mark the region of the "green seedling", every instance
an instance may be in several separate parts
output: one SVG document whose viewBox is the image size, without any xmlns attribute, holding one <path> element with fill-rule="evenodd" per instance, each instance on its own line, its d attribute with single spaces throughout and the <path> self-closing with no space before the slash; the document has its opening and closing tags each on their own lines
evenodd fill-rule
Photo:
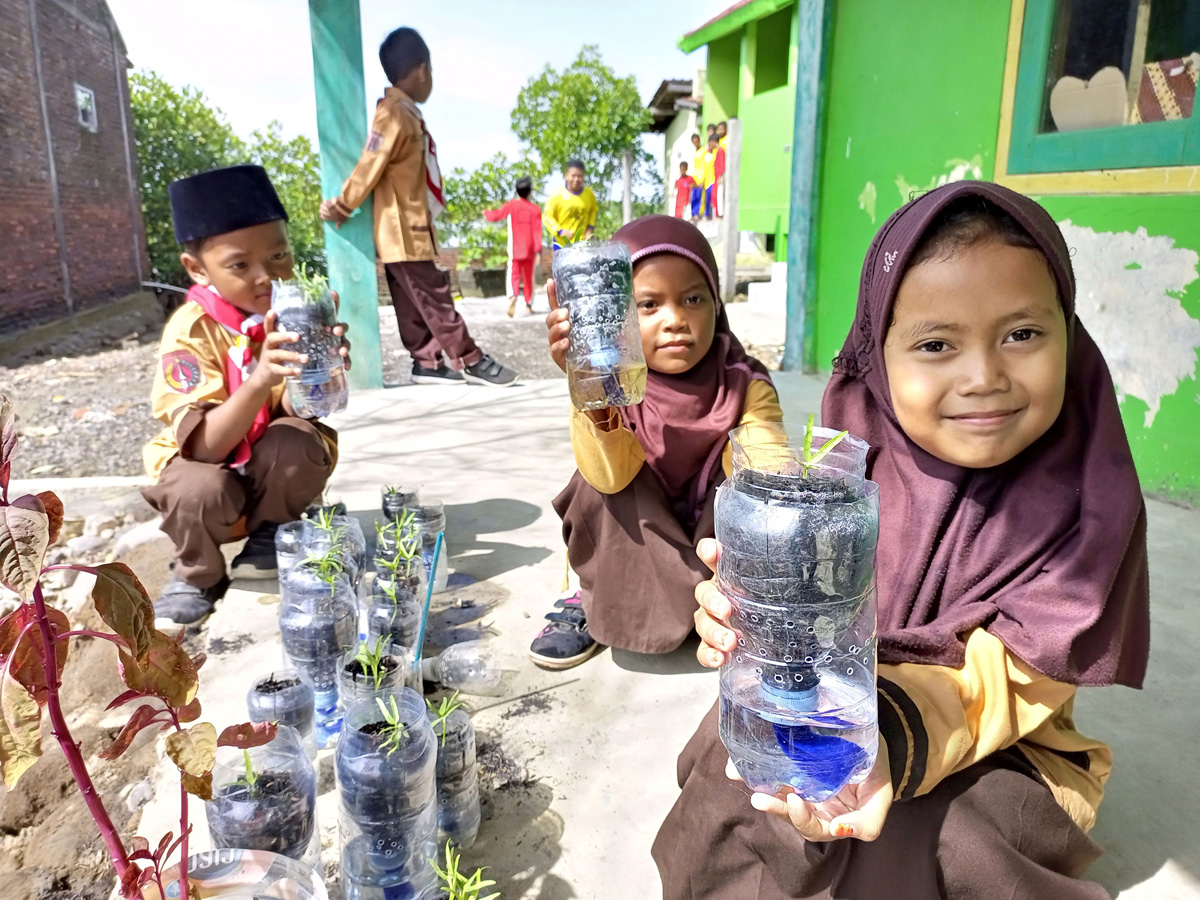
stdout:
<svg viewBox="0 0 1200 900">
<path fill-rule="evenodd" d="M 376 641 L 373 650 L 365 640 L 358 645 L 355 659 L 360 665 L 364 673 L 370 676 L 377 691 L 380 687 L 386 672 L 382 664 L 383 659 L 388 655 L 383 644 L 383 636 L 379 636 Z"/>
<path fill-rule="evenodd" d="M 447 841 L 445 849 L 445 869 L 439 868 L 436 859 L 430 861 L 444 888 L 448 895 L 448 900 L 494 900 L 500 896 L 499 892 L 493 892 L 485 896 L 480 896 L 484 890 L 497 884 L 494 880 L 483 880 L 484 867 L 477 869 L 469 878 L 459 870 L 462 855 L 456 851 L 451 842 Z"/>
<path fill-rule="evenodd" d="M 443 698 L 439 705 L 435 706 L 432 700 L 426 699 L 427 706 L 435 715 L 432 725 L 436 729 L 440 724 L 441 728 L 440 746 L 445 746 L 447 734 L 447 721 L 449 716 L 464 705 L 458 699 L 460 692 L 456 690 L 450 697 Z"/>
<path fill-rule="evenodd" d="M 810 467 L 814 467 L 844 439 L 849 435 L 849 431 L 843 431 L 828 440 L 814 453 L 812 449 L 815 416 L 810 414 L 807 421 L 802 449 L 804 459 L 802 463 L 803 477 L 808 477 Z"/>
<path fill-rule="evenodd" d="M 296 284 L 300 288 L 306 302 L 312 304 L 317 304 L 322 302 L 324 295 L 329 289 L 327 278 L 311 270 L 306 266 L 301 266 L 295 271 L 294 280 Z"/>
<path fill-rule="evenodd" d="M 377 696 L 376 701 L 383 715 L 386 727 L 382 732 L 385 736 L 385 740 L 381 745 L 381 749 L 386 749 L 389 756 L 396 751 L 408 736 L 408 730 L 401 719 L 395 696 L 391 695 L 387 699 L 386 704 L 383 698 Z"/>
<path fill-rule="evenodd" d="M 258 775 L 254 770 L 250 754 L 248 750 L 243 750 L 245 771 L 243 776 L 237 779 L 234 783 L 246 786 L 251 797 L 257 797 L 257 783 L 259 779 Z"/>
<path fill-rule="evenodd" d="M 339 546 L 346 532 L 346 527 L 335 524 L 336 513 L 327 508 L 319 511 L 316 518 L 312 520 L 315 528 L 328 535 L 333 546 Z"/>
<path fill-rule="evenodd" d="M 333 596 L 337 577 L 345 571 L 344 564 L 335 550 L 331 549 L 322 554 L 310 555 L 297 564 L 313 571 L 319 579 L 327 583 L 330 588 L 330 595 Z"/>
</svg>

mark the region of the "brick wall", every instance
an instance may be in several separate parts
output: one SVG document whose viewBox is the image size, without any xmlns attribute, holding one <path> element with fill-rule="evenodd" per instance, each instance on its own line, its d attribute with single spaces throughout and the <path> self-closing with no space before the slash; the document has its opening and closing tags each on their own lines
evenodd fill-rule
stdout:
<svg viewBox="0 0 1200 900">
<path fill-rule="evenodd" d="M 31 325 L 68 314 L 60 257 L 66 257 L 75 309 L 85 310 L 139 289 L 139 268 L 148 273 L 140 209 L 132 210 L 126 162 L 126 132 L 132 149 L 132 117 L 129 111 L 125 53 L 118 34 L 115 47 L 104 0 L 39 0 L 35 1 L 43 83 L 63 220 L 64 243 L 61 249 L 55 227 L 50 169 L 37 82 L 28 0 L 0 0 L 0 231 L 0 334 L 9 334 Z M 98 130 L 94 133 L 79 124 L 74 87 L 77 83 L 94 91 Z M 126 128 L 122 133 L 122 106 Z"/>
</svg>

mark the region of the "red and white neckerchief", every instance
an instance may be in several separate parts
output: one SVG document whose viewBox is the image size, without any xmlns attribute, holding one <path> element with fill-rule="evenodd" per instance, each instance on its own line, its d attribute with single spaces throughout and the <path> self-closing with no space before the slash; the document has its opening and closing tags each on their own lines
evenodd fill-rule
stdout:
<svg viewBox="0 0 1200 900">
<path fill-rule="evenodd" d="M 258 363 L 252 345 L 261 345 L 266 336 L 263 316 L 246 314 L 211 289 L 194 284 L 189 291 L 187 299 L 200 305 L 207 315 L 237 337 L 229 350 L 226 362 L 225 386 L 230 397 L 248 379 Z M 235 449 L 231 463 L 234 468 L 241 468 L 250 458 L 252 445 L 262 437 L 270 421 L 270 406 L 268 401 L 257 413 L 246 436 Z"/>
<path fill-rule="evenodd" d="M 401 100 L 401 103 L 415 115 L 420 123 L 424 139 L 424 159 L 426 172 L 427 194 L 428 207 L 432 218 L 437 219 L 446 208 L 442 176 L 437 158 L 435 142 L 427 129 L 422 115 L 416 104 L 408 100 Z"/>
</svg>

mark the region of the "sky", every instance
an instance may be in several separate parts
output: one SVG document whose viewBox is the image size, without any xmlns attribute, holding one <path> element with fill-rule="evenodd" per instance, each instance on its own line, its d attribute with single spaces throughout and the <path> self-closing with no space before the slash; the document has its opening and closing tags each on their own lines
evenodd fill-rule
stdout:
<svg viewBox="0 0 1200 900">
<path fill-rule="evenodd" d="M 510 114 L 522 86 L 548 64 L 559 70 L 570 64 L 585 43 L 598 44 L 603 59 L 619 76 L 634 75 L 644 103 L 665 78 L 691 78 L 704 64 L 704 50 L 685 55 L 675 47 L 680 37 L 731 5 L 734 0 L 692 0 L 688 3 L 647 0 L 608 0 L 598 5 L 539 0 L 428 0 L 422 3 L 399 3 L 394 0 L 361 0 L 367 103 L 372 109 L 386 84 L 376 51 L 388 31 L 405 24 L 419 29 L 431 49 L 435 86 L 423 111 L 445 172 L 457 167 L 472 169 L 498 152 L 519 157 L 520 145 L 511 131 Z M 276 119 L 282 123 L 284 135 L 302 134 L 317 139 L 308 14 L 306 0 L 205 0 L 199 5 L 177 0 L 108 0 L 135 69 L 152 69 L 175 86 L 192 85 L 200 89 L 242 137 Z M 647 137 L 647 150 L 661 154 L 662 138 Z"/>
</svg>

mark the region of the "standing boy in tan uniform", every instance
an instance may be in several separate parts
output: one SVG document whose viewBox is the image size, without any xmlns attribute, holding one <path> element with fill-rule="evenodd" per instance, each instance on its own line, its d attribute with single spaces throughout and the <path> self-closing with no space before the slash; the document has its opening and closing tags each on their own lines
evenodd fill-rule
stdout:
<svg viewBox="0 0 1200 900">
<path fill-rule="evenodd" d="M 236 577 L 273 578 L 276 574 L 274 536 L 277 525 L 297 519 L 322 492 L 336 460 L 336 433 L 319 423 L 296 417 L 286 396 L 285 380 L 306 357 L 281 348 L 299 339 L 295 333 L 275 332 L 275 314 L 270 311 L 273 281 L 294 276 L 284 210 L 265 171 L 259 166 L 234 166 L 176 181 L 169 186 L 176 239 L 185 247 L 181 259 L 194 283 L 186 302 L 165 325 L 151 399 L 153 415 L 167 426 L 144 450 L 145 467 L 156 483 L 142 493 L 163 518 L 162 528 L 176 545 L 173 577 L 154 606 L 156 618 L 187 626 L 205 619 L 230 585 L 220 545 L 235 540 L 242 519 L 249 538 L 231 566 Z M 349 344 L 343 340 L 342 353 L 349 367 Z M 333 334 L 343 336 L 346 326 L 338 325 Z"/>
<path fill-rule="evenodd" d="M 402 342 L 413 358 L 413 382 L 423 384 L 470 382 L 498 386 L 513 385 L 518 375 L 478 348 L 453 304 L 447 274 L 435 266 L 436 240 L 434 220 L 445 207 L 435 145 L 416 104 L 427 102 L 433 86 L 429 49 L 414 28 L 398 28 L 380 46 L 380 61 L 391 85 L 379 101 L 363 155 L 343 187 L 340 197 L 321 202 L 320 217 L 340 226 L 373 192 L 376 248 L 384 263 Z"/>
</svg>

